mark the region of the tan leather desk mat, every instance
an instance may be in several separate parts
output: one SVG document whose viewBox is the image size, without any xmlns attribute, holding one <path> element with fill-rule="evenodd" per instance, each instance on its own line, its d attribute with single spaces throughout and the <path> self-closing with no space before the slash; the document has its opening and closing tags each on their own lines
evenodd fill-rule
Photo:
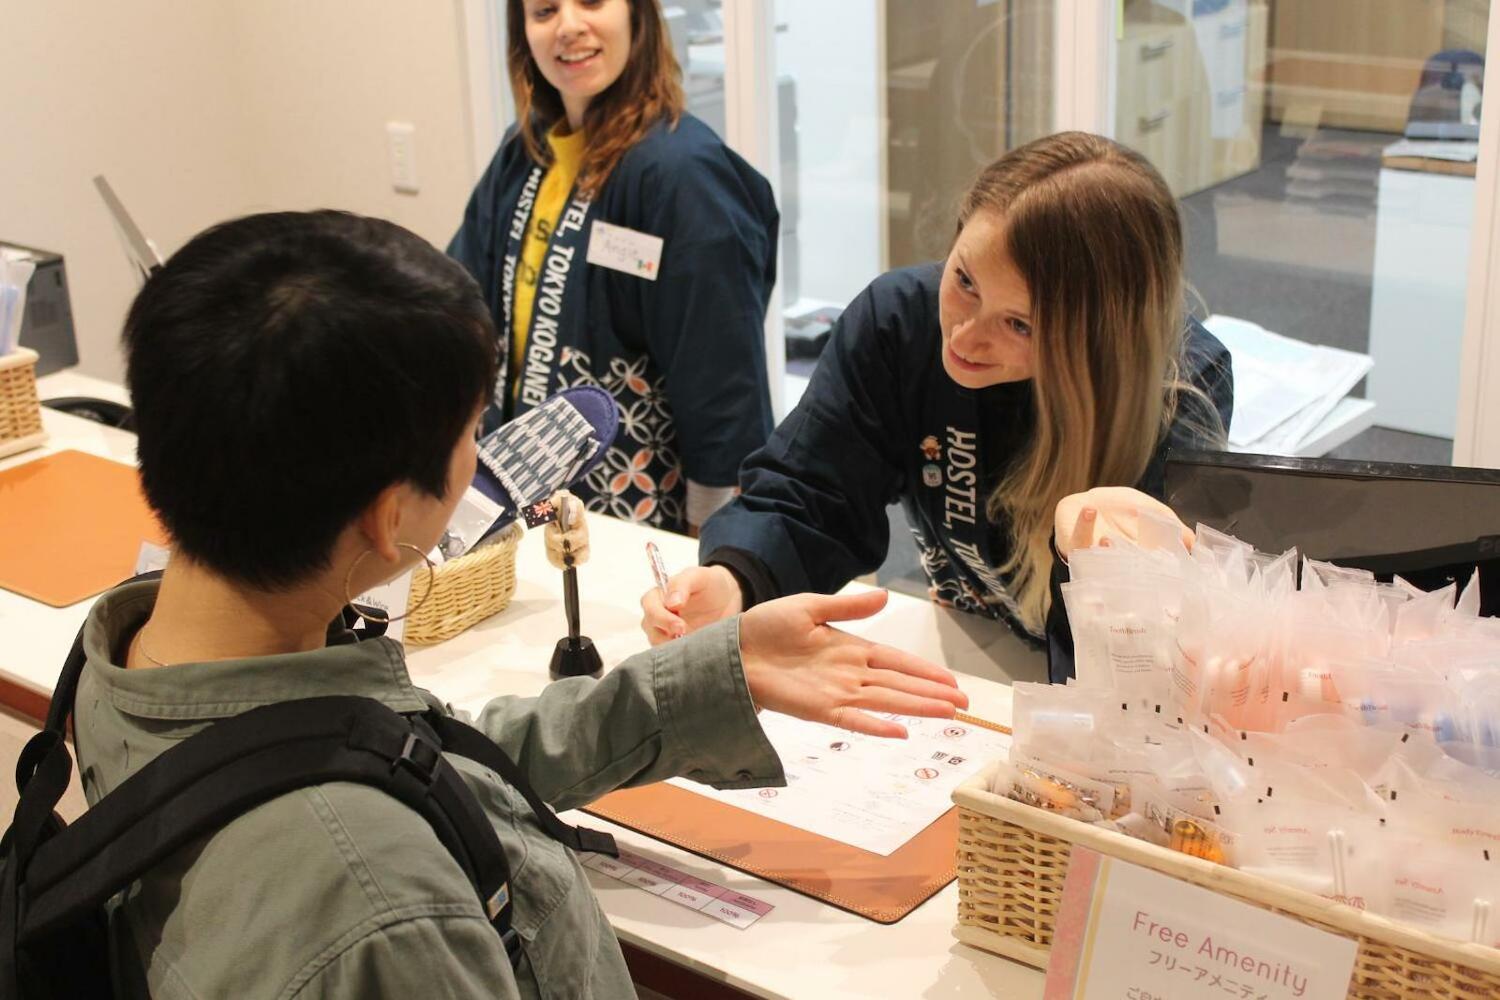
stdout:
<svg viewBox="0 0 1500 1000">
<path fill-rule="evenodd" d="M 886 925 L 898 921 L 954 879 L 958 818 L 953 808 L 889 856 L 882 856 L 760 816 L 664 782 L 639 788 L 619 790 L 584 808 L 587 812 Z M 1008 734 L 1009 728 L 959 713 L 957 719 Z"/>
<path fill-rule="evenodd" d="M 74 450 L 64 450 L 0 472 L 0 587 L 55 607 L 67 606 L 97 594 L 132 575 L 142 540 L 165 544 L 164 532 L 144 499 L 137 470 L 132 466 Z"/>
</svg>

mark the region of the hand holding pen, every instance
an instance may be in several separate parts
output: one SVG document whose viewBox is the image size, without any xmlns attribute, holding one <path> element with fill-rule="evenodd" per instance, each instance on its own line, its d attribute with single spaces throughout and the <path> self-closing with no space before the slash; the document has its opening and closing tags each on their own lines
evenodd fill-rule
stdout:
<svg viewBox="0 0 1500 1000">
<path fill-rule="evenodd" d="M 683 636 L 704 626 L 743 611 L 743 599 L 738 582 L 724 566 L 692 567 L 670 576 L 655 543 L 647 541 L 647 552 L 656 585 L 640 598 L 643 611 L 642 628 L 652 646 Z"/>
</svg>

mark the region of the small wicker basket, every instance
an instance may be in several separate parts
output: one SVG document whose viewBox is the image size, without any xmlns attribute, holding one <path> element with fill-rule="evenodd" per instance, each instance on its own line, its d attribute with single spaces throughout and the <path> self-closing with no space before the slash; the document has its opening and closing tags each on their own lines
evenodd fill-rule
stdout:
<svg viewBox="0 0 1500 1000">
<path fill-rule="evenodd" d="M 0 357 L 0 457 L 17 453 L 42 444 L 47 436 L 43 428 L 35 374 L 35 368 L 38 358 L 37 353 L 26 348 L 17 348 L 14 352 Z"/>
<path fill-rule="evenodd" d="M 987 791 L 997 767 L 992 766 L 954 790 L 953 799 L 960 809 L 957 860 L 959 907 L 955 936 L 963 942 L 1045 970 L 1073 845 L 1166 874 L 1357 941 L 1358 951 L 1348 996 L 1362 1000 L 1421 998 L 1464 1000 L 1500 997 L 1500 950 L 1441 939 L 1420 930 L 1254 876 L 1030 807 Z"/>
<path fill-rule="evenodd" d="M 406 646 L 430 645 L 450 639 L 479 622 L 501 611 L 508 605 L 516 588 L 515 566 L 518 543 L 524 532 L 518 521 L 504 529 L 498 539 L 435 568 L 431 592 L 406 621 L 403 641 Z M 422 585 L 417 578 L 414 589 Z"/>
</svg>

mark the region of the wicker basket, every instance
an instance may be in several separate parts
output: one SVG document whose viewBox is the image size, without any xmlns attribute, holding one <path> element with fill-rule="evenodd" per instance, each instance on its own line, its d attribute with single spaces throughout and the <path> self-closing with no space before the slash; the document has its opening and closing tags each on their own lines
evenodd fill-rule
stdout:
<svg viewBox="0 0 1500 1000">
<path fill-rule="evenodd" d="M 41 445 L 47 436 L 43 429 L 34 368 L 38 359 L 37 352 L 24 348 L 17 348 L 14 352 L 0 357 L 0 458 Z"/>
<path fill-rule="evenodd" d="M 443 563 L 435 569 L 431 592 L 406 621 L 403 641 L 408 646 L 430 645 L 452 638 L 473 625 L 503 610 L 508 604 L 516 588 L 515 562 L 518 543 L 524 532 L 518 521 L 504 529 L 498 539 L 460 557 Z M 420 587 L 420 580 L 415 580 L 413 588 Z"/>
<path fill-rule="evenodd" d="M 1419 997 L 1452 1000 L 1500 997 L 1500 950 L 1454 942 L 1277 883 L 1039 810 L 987 791 L 996 769 L 995 765 L 953 791 L 960 818 L 956 864 L 959 887 L 959 910 L 955 936 L 966 943 L 1045 970 L 1073 845 L 1160 872 L 1356 940 L 1358 952 L 1348 997 L 1366 1000 Z"/>
</svg>

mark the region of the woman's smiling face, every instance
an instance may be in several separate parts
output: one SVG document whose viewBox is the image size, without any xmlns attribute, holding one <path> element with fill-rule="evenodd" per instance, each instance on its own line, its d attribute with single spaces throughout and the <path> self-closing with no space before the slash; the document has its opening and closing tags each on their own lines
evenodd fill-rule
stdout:
<svg viewBox="0 0 1500 1000">
<path fill-rule="evenodd" d="M 971 390 L 1030 379 L 1035 373 L 1032 312 L 1028 286 L 1010 256 L 1006 245 L 1003 216 L 991 211 L 979 211 L 964 225 L 945 264 L 939 296 L 943 367 L 951 379 Z"/>
<path fill-rule="evenodd" d="M 623 73 L 632 46 L 630 0 L 524 0 L 526 35 L 531 53 L 545 80 L 557 89 L 572 120 L 594 98 L 609 88 Z"/>
</svg>

